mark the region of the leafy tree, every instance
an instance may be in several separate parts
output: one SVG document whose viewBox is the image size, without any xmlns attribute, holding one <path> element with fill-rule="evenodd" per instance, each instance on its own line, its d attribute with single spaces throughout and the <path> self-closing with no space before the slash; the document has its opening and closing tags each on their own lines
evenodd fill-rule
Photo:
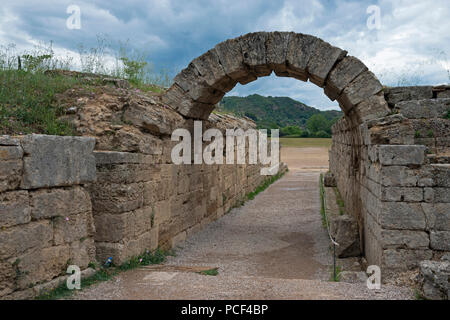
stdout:
<svg viewBox="0 0 450 320">
<path fill-rule="evenodd" d="M 307 120 L 306 125 L 307 128 L 310 132 L 315 133 L 321 131 L 330 132 L 331 134 L 331 129 L 330 122 L 321 114 L 316 114 L 312 116 Z"/>
<path fill-rule="evenodd" d="M 320 138 L 329 138 L 332 136 L 329 133 L 323 130 L 321 130 L 314 133 L 315 137 Z"/>
<path fill-rule="evenodd" d="M 297 126 L 287 126 L 285 127 L 280 129 L 280 136 L 300 136 L 302 133 L 302 129 Z"/>
</svg>

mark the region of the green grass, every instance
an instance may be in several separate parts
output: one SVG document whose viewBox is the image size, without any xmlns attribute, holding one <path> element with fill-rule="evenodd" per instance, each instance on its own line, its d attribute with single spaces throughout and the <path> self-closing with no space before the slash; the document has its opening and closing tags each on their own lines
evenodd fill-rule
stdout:
<svg viewBox="0 0 450 320">
<path fill-rule="evenodd" d="M 47 75 L 42 72 L 28 72 L 17 70 L 0 70 L 0 134 L 17 134 L 40 133 L 55 135 L 73 135 L 74 131 L 69 123 L 57 118 L 65 114 L 65 110 L 55 103 L 55 95 L 61 93 L 80 84 L 80 80 L 72 77 L 62 76 L 51 76 Z"/>
<path fill-rule="evenodd" d="M 330 148 L 332 143 L 332 139 L 328 138 L 280 138 L 280 143 L 282 147 L 295 147 L 299 148 L 312 147 L 319 147 Z"/>
<path fill-rule="evenodd" d="M 206 270 L 198 272 L 200 274 L 210 276 L 217 276 L 219 274 L 218 269 L 219 268 L 214 268 L 212 269 Z"/>
<path fill-rule="evenodd" d="M 81 280 L 81 289 L 84 289 L 94 284 L 112 279 L 115 276 L 122 272 L 142 266 L 154 264 L 160 264 L 165 261 L 167 256 L 174 255 L 174 251 L 165 251 L 158 248 L 158 249 L 152 252 L 148 251 L 141 255 L 132 258 L 118 267 L 114 266 L 106 267 L 103 266 L 98 268 L 95 263 L 90 263 L 89 267 L 97 269 L 93 276 Z M 34 299 L 39 300 L 54 300 L 69 297 L 78 290 L 69 290 L 65 282 L 56 288 L 46 293 L 41 294 Z"/>
<path fill-rule="evenodd" d="M 332 269 L 330 279 L 330 281 L 335 282 L 339 282 L 340 280 L 340 275 L 342 271 L 342 267 L 337 265 L 336 266 L 336 272 L 334 273 L 333 267 Z M 335 273 L 336 275 L 336 276 L 334 275 Z"/>
<path fill-rule="evenodd" d="M 256 196 L 258 194 L 266 189 L 273 183 L 279 179 L 284 175 L 284 171 L 283 173 L 279 173 L 268 178 L 252 192 L 248 193 L 247 195 L 247 199 L 249 200 L 253 200 Z"/>
</svg>

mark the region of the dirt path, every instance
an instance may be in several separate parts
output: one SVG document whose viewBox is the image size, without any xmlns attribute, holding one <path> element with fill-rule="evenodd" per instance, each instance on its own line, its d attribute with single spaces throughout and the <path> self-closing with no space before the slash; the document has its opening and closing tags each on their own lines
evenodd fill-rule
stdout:
<svg viewBox="0 0 450 320">
<path fill-rule="evenodd" d="M 113 280 L 81 291 L 73 298 L 80 299 L 376 299 L 405 298 L 410 296 L 409 290 L 397 289 L 385 287 L 376 292 L 367 289 L 363 284 L 329 283 L 332 259 L 328 249 L 328 239 L 326 231 L 322 227 L 319 210 L 318 171 L 327 168 L 328 158 L 326 149 L 322 148 L 287 148 L 282 150 L 282 160 L 288 163 L 290 170 L 286 176 L 273 184 L 266 190 L 240 208 L 235 209 L 188 239 L 166 263 L 167 270 L 152 271 L 144 268 L 123 273 Z M 173 266 L 205 266 L 218 269 L 220 275 L 214 276 L 201 275 L 193 272 L 178 271 Z"/>
</svg>

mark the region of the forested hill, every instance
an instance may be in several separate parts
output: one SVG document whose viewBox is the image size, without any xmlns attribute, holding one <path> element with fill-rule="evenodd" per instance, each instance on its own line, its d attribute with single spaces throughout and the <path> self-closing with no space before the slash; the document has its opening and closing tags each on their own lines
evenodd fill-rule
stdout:
<svg viewBox="0 0 450 320">
<path fill-rule="evenodd" d="M 328 122 L 333 122 L 338 118 L 342 116 L 342 112 L 333 110 L 327 111 L 322 111 L 295 100 L 288 97 L 266 97 L 256 94 L 245 97 L 238 97 L 236 96 L 224 97 L 219 106 L 219 111 L 230 112 L 239 115 L 243 115 L 252 119 L 256 122 L 259 128 L 281 128 L 289 126 L 297 126 L 303 129 L 306 128 L 306 123 L 309 118 L 316 114 L 321 114 Z"/>
</svg>

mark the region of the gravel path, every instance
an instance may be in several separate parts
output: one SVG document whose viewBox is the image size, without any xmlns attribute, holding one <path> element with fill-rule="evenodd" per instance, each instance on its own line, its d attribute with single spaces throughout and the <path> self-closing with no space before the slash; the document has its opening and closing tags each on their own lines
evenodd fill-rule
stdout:
<svg viewBox="0 0 450 320">
<path fill-rule="evenodd" d="M 305 171 L 304 166 L 295 166 L 283 178 L 273 184 L 266 190 L 240 208 L 236 208 L 220 219 L 206 226 L 203 230 L 192 236 L 176 250 L 176 256 L 168 259 L 166 266 L 208 266 L 219 269 L 219 276 L 207 276 L 191 272 L 153 271 L 142 269 L 125 272 L 111 281 L 102 283 L 75 294 L 74 299 L 410 299 L 412 295 L 410 289 L 385 286 L 376 291 L 367 289 L 366 284 L 333 283 L 328 281 L 331 274 L 332 259 L 328 247 L 329 243 L 327 234 L 321 223 L 318 184 L 319 173 L 315 170 Z"/>
</svg>

